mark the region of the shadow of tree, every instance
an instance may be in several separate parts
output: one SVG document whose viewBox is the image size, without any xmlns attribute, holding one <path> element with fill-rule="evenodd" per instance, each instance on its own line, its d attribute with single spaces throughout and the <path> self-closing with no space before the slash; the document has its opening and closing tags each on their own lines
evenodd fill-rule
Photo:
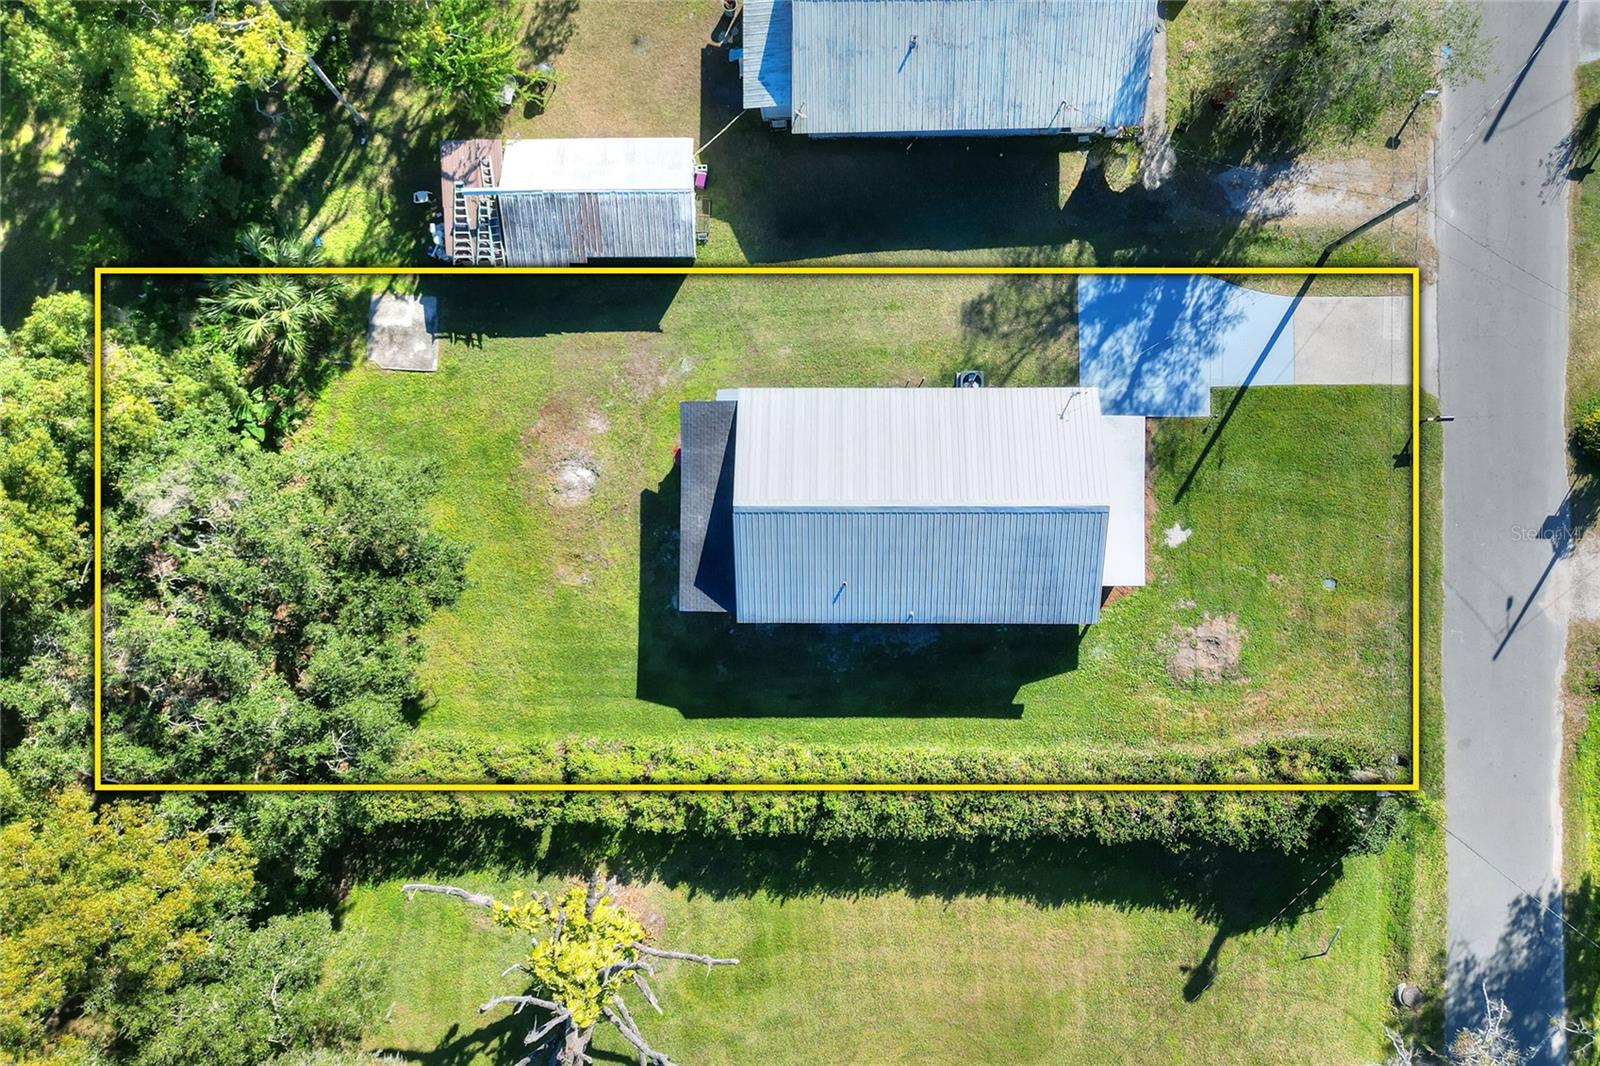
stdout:
<svg viewBox="0 0 1600 1066">
<path fill-rule="evenodd" d="M 1478 1027 L 1484 1019 L 1485 996 L 1505 1002 L 1511 1011 L 1510 1027 L 1517 1043 L 1529 1053 L 1528 1066 L 1565 1061 L 1555 1050 L 1556 1022 L 1548 1013 L 1550 1003 L 1559 1003 L 1565 979 L 1561 946 L 1566 932 L 1561 919 L 1562 896 L 1554 887 L 1541 894 L 1521 893 L 1509 906 L 1504 933 L 1491 954 L 1486 957 L 1458 950 L 1447 971 L 1445 1007 L 1447 1041 L 1462 1029 Z"/>
<path fill-rule="evenodd" d="M 576 29 L 573 20 L 579 9 L 579 0 L 536 0 L 529 6 L 522 42 L 526 63 L 530 65 L 550 61 L 564 51 L 574 36 Z"/>
<path fill-rule="evenodd" d="M 960 311 L 965 353 L 961 366 L 947 368 L 952 373 L 963 368 L 984 370 L 988 385 L 1064 385 L 1076 383 L 1078 366 L 1077 329 L 1077 278 L 1069 275 L 1000 275 L 983 293 L 969 301 Z"/>
<path fill-rule="evenodd" d="M 493 1020 L 475 1024 L 463 1031 L 462 1023 L 451 1024 L 433 1049 L 426 1051 L 380 1048 L 376 1053 L 396 1061 L 415 1063 L 421 1066 L 470 1066 L 485 1059 L 497 1063 L 513 1063 L 527 1055 L 522 1039 L 528 1027 L 527 1020 L 511 1011 Z"/>
<path fill-rule="evenodd" d="M 1593 173 L 1600 158 L 1600 102 L 1590 106 L 1579 116 L 1572 129 L 1551 151 L 1544 159 L 1546 175 L 1544 184 L 1548 188 L 1558 188 L 1565 181 L 1583 182 Z"/>
<path fill-rule="evenodd" d="M 1600 947 L 1596 946 L 1595 930 L 1600 930 L 1600 885 L 1592 875 L 1586 875 L 1578 885 L 1568 887 L 1564 903 L 1564 914 L 1572 929 L 1586 932 L 1581 936 L 1568 932 L 1565 945 L 1566 1000 L 1569 1012 L 1574 1018 L 1600 1025 Z M 1592 1048 L 1590 1061 L 1600 1061 L 1600 1055 Z"/>
</svg>

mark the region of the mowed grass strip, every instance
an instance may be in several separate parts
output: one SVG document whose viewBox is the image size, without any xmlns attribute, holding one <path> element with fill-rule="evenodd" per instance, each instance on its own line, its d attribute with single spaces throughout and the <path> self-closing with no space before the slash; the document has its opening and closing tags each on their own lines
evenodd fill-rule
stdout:
<svg viewBox="0 0 1600 1066">
<path fill-rule="evenodd" d="M 663 967 L 658 983 L 664 1014 L 658 1016 L 630 992 L 630 1005 L 653 1045 L 679 1063 L 1047 1063 L 1364 1063 L 1381 1057 L 1390 977 L 1384 962 L 1384 856 L 1360 856 L 1328 868 L 1325 860 L 1228 856 L 1182 860 L 1143 849 L 1052 848 L 1025 857 L 960 846 L 823 848 L 698 842 L 624 882 L 623 896 L 665 946 L 738 957 L 740 965 L 710 972 L 686 963 Z M 455 900 L 421 896 L 407 904 L 397 878 L 360 884 L 348 898 L 344 928 L 387 964 L 392 1008 L 370 1043 L 416 1062 L 493 1063 L 518 1058 L 527 1020 L 476 1012 L 486 998 L 522 990 L 516 979 L 498 976 L 526 946 Z M 432 872 L 422 878 L 506 896 L 515 889 L 558 889 L 571 874 L 554 861 L 545 870 Z M 605 1033 L 597 1046 L 627 1057 L 619 1039 Z"/>
<path fill-rule="evenodd" d="M 429 705 L 421 726 L 531 739 L 578 735 L 996 749 L 1057 745 L 1130 750 L 1178 744 L 1202 748 L 1289 735 L 1345 736 L 1409 748 L 1406 588 L 1409 562 L 1408 474 L 1392 458 L 1406 444 L 1406 390 L 1383 388 L 1257 388 L 1249 391 L 1223 426 L 1231 392 L 1216 391 L 1211 419 L 1160 421 L 1155 438 L 1150 585 L 1115 600 L 1080 639 L 1063 627 L 733 627 L 726 617 L 686 617 L 675 610 L 677 485 L 673 462 L 678 403 L 738 385 L 946 386 L 954 369 L 981 366 L 993 385 L 1071 384 L 1077 381 L 1072 278 L 874 278 L 439 279 L 445 341 L 439 374 L 404 376 L 359 367 L 331 388 L 307 433 L 439 465 L 443 480 L 433 509 L 439 529 L 470 546 L 469 589 L 457 606 L 436 616 L 424 632 Z M 1173 679 L 1168 664 L 1183 632 L 1209 617 L 1225 617 L 1241 636 L 1239 669 L 1220 681 Z M 591 497 L 562 480 L 579 468 L 597 475 Z M 1178 524 L 1191 535 L 1169 549 L 1161 531 Z"/>
</svg>

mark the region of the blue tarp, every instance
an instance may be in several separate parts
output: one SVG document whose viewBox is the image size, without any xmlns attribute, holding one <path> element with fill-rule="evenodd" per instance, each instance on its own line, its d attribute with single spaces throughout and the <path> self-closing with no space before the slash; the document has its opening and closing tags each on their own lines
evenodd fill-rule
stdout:
<svg viewBox="0 0 1600 1066">
<path fill-rule="evenodd" d="M 1100 388 L 1102 409 L 1105 414 L 1155 416 L 1206 416 L 1210 410 L 1210 391 L 1213 387 L 1294 383 L 1293 298 L 1252 291 L 1205 275 L 1092 275 L 1078 279 L 1078 337 L 1081 385 Z"/>
</svg>

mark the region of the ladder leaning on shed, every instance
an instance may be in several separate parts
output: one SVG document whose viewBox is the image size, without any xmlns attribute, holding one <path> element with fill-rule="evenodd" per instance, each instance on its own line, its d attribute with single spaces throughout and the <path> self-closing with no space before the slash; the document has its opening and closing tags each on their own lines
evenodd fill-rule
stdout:
<svg viewBox="0 0 1600 1066">
<path fill-rule="evenodd" d="M 472 244 L 473 238 L 466 201 L 461 181 L 452 181 L 452 207 L 451 240 L 453 265 L 471 265 L 474 260 Z"/>
</svg>

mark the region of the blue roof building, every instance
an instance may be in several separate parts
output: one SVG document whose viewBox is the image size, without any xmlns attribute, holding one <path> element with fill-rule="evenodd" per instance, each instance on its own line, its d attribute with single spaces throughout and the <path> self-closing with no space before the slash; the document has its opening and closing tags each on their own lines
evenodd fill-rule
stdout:
<svg viewBox="0 0 1600 1066">
<path fill-rule="evenodd" d="M 1096 390 L 1073 388 L 932 389 L 896 388 L 758 389 L 728 391 L 714 401 L 681 405 L 680 610 L 731 612 L 739 622 L 792 623 L 1090 624 L 1098 620 L 1105 577 L 1111 502 L 1104 423 Z M 1136 481 L 1142 487 L 1142 447 Z"/>
<path fill-rule="evenodd" d="M 740 61 L 745 108 L 757 109 L 772 124 L 813 136 L 893 135 L 902 136 L 1104 133 L 1142 124 L 1157 17 L 1157 0 L 745 0 Z"/>
</svg>

